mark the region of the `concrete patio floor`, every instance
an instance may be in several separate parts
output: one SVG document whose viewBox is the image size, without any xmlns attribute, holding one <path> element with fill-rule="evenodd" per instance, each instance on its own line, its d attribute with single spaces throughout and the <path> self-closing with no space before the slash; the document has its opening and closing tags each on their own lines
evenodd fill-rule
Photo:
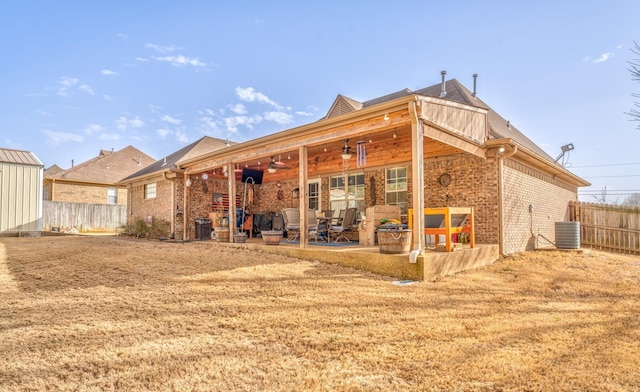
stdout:
<svg viewBox="0 0 640 392">
<path fill-rule="evenodd" d="M 305 248 L 301 248 L 299 243 L 282 239 L 278 245 L 266 245 L 261 238 L 252 238 L 243 243 L 238 243 L 207 241 L 213 246 L 244 247 L 274 254 L 279 254 L 307 260 L 318 261 L 337 264 L 405 280 L 418 280 L 435 281 L 445 276 L 491 264 L 499 258 L 498 244 L 477 244 L 474 248 L 464 245 L 461 250 L 449 253 L 433 249 L 425 249 L 422 255 L 418 256 L 415 263 L 411 263 L 409 253 L 399 254 L 384 254 L 380 252 L 379 246 L 369 247 L 360 246 L 357 242 L 337 245 L 318 242 L 317 244 L 313 242 Z"/>
</svg>

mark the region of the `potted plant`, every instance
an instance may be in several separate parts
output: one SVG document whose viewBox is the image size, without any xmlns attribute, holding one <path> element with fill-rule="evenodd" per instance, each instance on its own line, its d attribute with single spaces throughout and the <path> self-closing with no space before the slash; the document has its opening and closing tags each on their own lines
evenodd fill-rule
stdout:
<svg viewBox="0 0 640 392">
<path fill-rule="evenodd" d="M 263 231 L 261 232 L 262 238 L 265 244 L 268 245 L 278 245 L 280 241 L 283 237 L 283 232 L 280 230 L 266 230 L 268 231 Z"/>
</svg>

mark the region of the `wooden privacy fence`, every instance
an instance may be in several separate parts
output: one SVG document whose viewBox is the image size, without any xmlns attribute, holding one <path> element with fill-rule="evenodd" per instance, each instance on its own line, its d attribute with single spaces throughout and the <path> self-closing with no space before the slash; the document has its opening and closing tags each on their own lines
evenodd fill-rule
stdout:
<svg viewBox="0 0 640 392">
<path fill-rule="evenodd" d="M 571 201 L 569 205 L 570 220 L 580 222 L 581 238 L 581 244 L 604 249 L 627 253 L 640 254 L 640 208 L 624 207 L 611 205 L 577 202 Z"/>
<path fill-rule="evenodd" d="M 79 232 L 96 231 L 115 231 L 117 228 L 126 224 L 126 205 L 93 204 L 47 201 L 43 201 L 43 228 L 48 231 L 53 227 L 62 230 L 70 230 L 74 229 Z"/>
</svg>

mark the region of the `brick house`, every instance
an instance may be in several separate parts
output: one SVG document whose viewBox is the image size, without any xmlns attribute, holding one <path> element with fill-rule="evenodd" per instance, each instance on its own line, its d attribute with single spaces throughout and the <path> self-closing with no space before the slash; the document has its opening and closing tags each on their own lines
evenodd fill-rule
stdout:
<svg viewBox="0 0 640 392">
<path fill-rule="evenodd" d="M 118 185 L 126 187 L 128 196 L 128 210 L 127 222 L 131 222 L 137 219 L 145 219 L 150 216 L 154 219 L 162 219 L 171 222 L 171 231 L 177 240 L 183 238 L 183 226 L 182 214 L 183 208 L 184 170 L 177 165 L 178 160 L 190 159 L 202 154 L 209 153 L 223 149 L 235 143 L 206 136 L 193 143 L 157 161 L 119 181 Z"/>
<path fill-rule="evenodd" d="M 116 184 L 122 179 L 154 162 L 153 158 L 132 146 L 128 146 L 118 151 L 101 150 L 96 157 L 65 170 L 54 165 L 44 171 L 43 199 L 52 201 L 96 204 L 127 205 L 127 190 L 125 186 Z"/>
<path fill-rule="evenodd" d="M 476 242 L 499 245 L 501 255 L 533 249 L 545 238 L 554 239 L 554 222 L 567 220 L 568 201 L 577 200 L 578 187 L 590 185 L 563 167 L 510 123 L 455 79 L 446 81 L 444 72 L 441 83 L 415 91 L 407 89 L 362 102 L 338 94 L 326 116 L 318 121 L 194 157 L 185 157 L 176 162 L 184 174 L 182 206 L 183 238 L 194 239 L 194 220 L 207 216 L 212 207 L 212 193 L 228 190 L 229 205 L 244 197 L 238 176 L 223 177 L 220 173 L 229 173 L 245 167 L 264 173 L 263 184 L 252 187 L 253 197 L 247 205 L 253 213 L 275 213 L 286 207 L 300 208 L 303 224 L 307 209 L 338 211 L 346 206 L 356 207 L 361 214 L 370 206 L 388 204 L 400 206 L 405 222 L 412 208 L 412 230 L 419 233 L 425 222 L 421 207 L 473 207 L 475 214 Z M 424 247 L 424 236 L 414 235 L 412 249 L 420 253 Z M 229 221 L 234 221 L 235 210 L 231 208 Z"/>
</svg>

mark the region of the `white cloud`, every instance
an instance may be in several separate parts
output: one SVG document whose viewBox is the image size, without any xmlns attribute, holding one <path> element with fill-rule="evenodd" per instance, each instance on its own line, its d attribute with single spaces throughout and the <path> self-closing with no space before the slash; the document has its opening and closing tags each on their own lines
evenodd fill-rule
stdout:
<svg viewBox="0 0 640 392">
<path fill-rule="evenodd" d="M 142 57 L 138 57 L 137 56 L 136 61 L 141 62 L 148 62 L 149 60 L 149 59 Z"/>
<path fill-rule="evenodd" d="M 601 54 L 600 57 L 594 60 L 593 59 L 593 63 L 601 63 L 606 62 L 609 58 L 613 56 L 613 53 L 611 52 L 608 52 Z"/>
<path fill-rule="evenodd" d="M 238 126 L 242 125 L 250 129 L 253 129 L 253 125 L 261 123 L 263 120 L 262 116 L 256 115 L 251 117 L 245 116 L 238 116 L 228 117 L 224 119 L 224 121 L 226 128 L 229 132 L 238 133 Z"/>
<path fill-rule="evenodd" d="M 75 78 L 67 77 L 62 77 L 57 81 L 60 86 L 57 91 L 57 95 L 64 97 L 68 97 L 69 96 L 73 93 L 71 89 L 73 87 L 79 82 L 79 79 Z"/>
<path fill-rule="evenodd" d="M 37 109 L 39 110 L 36 110 L 36 113 L 41 116 L 50 117 L 52 114 L 48 112 L 41 110 Z"/>
<path fill-rule="evenodd" d="M 296 110 L 295 114 L 301 116 L 313 116 L 314 114 L 309 112 L 297 111 Z"/>
<path fill-rule="evenodd" d="M 119 38 L 125 40 L 128 38 L 126 34 L 122 33 L 118 33 L 117 36 Z"/>
<path fill-rule="evenodd" d="M 122 116 L 115 120 L 116 126 L 117 128 L 124 131 L 128 129 L 129 127 L 134 128 L 140 128 L 144 126 L 146 124 L 137 116 L 132 119 L 128 119 L 127 117 L 123 116 Z"/>
<path fill-rule="evenodd" d="M 168 115 L 163 115 L 161 118 L 162 121 L 170 123 L 176 125 L 178 125 L 182 123 L 182 120 L 174 118 Z"/>
<path fill-rule="evenodd" d="M 162 129 L 157 129 L 156 132 L 158 135 L 162 140 L 166 139 L 167 136 L 173 133 L 173 131 L 169 129 L 161 128 Z"/>
<path fill-rule="evenodd" d="M 73 142 L 82 142 L 84 139 L 82 135 L 64 132 L 59 132 L 46 129 L 41 132 L 48 138 L 47 143 L 52 146 L 57 146 L 64 143 Z"/>
<path fill-rule="evenodd" d="M 157 105 L 149 104 L 148 103 L 148 107 L 152 113 L 160 114 L 159 113 L 159 111 L 161 107 Z"/>
<path fill-rule="evenodd" d="M 86 92 L 91 95 L 94 95 L 94 91 L 93 90 L 90 86 L 86 84 L 83 84 L 79 86 L 79 90 Z"/>
<path fill-rule="evenodd" d="M 244 88 L 236 87 L 235 91 L 237 96 L 242 100 L 248 102 L 257 102 L 266 103 L 273 106 L 277 108 L 280 106 L 264 94 L 255 90 L 253 87 Z"/>
<path fill-rule="evenodd" d="M 245 107 L 242 103 L 239 103 L 235 105 L 229 105 L 230 110 L 235 113 L 238 114 L 246 114 L 247 112 L 246 108 Z"/>
<path fill-rule="evenodd" d="M 265 112 L 264 115 L 266 120 L 276 122 L 277 124 L 284 125 L 293 123 L 293 119 L 291 115 L 287 113 L 281 112 Z"/>
<path fill-rule="evenodd" d="M 181 67 L 186 65 L 190 65 L 196 67 L 203 67 L 207 64 L 196 58 L 192 58 L 181 55 L 176 56 L 153 57 L 154 60 L 162 62 L 169 62 L 173 66 L 177 67 Z"/>
<path fill-rule="evenodd" d="M 66 77 L 61 77 L 58 83 L 66 87 L 70 87 L 78 83 L 80 79 L 76 78 Z"/>
<path fill-rule="evenodd" d="M 178 142 L 185 143 L 189 142 L 189 139 L 187 135 L 185 130 L 181 128 L 182 129 L 176 129 L 175 135 Z"/>
<path fill-rule="evenodd" d="M 144 126 L 145 125 L 143 121 L 138 117 L 136 115 L 135 119 L 129 120 L 130 125 L 134 128 L 140 128 Z"/>
<path fill-rule="evenodd" d="M 99 137 L 100 140 L 117 140 L 121 139 L 121 135 L 114 133 L 101 133 Z"/>
<path fill-rule="evenodd" d="M 156 51 L 163 54 L 168 53 L 170 53 L 177 50 L 181 50 L 185 48 L 175 46 L 173 45 L 165 46 L 148 43 L 144 45 L 146 46 L 145 47 Z"/>
<path fill-rule="evenodd" d="M 102 75 L 107 76 L 115 76 L 119 75 L 119 73 L 108 69 L 104 69 L 100 71 Z"/>
<path fill-rule="evenodd" d="M 61 77 L 58 81 L 59 86 L 56 93 L 58 96 L 67 97 L 71 96 L 75 93 L 76 89 L 85 92 L 89 94 L 94 95 L 93 89 L 87 84 L 79 84 L 79 79 L 71 77 Z"/>
<path fill-rule="evenodd" d="M 112 101 L 114 98 L 112 96 L 105 94 L 101 97 L 107 101 Z"/>
<path fill-rule="evenodd" d="M 93 133 L 102 131 L 105 128 L 98 124 L 89 124 L 88 126 L 83 129 L 84 133 L 87 135 L 92 135 Z"/>
<path fill-rule="evenodd" d="M 210 117 L 203 117 L 199 119 L 203 124 L 205 126 L 209 128 L 210 129 L 215 131 L 219 129 L 218 123 L 212 118 Z"/>
</svg>

